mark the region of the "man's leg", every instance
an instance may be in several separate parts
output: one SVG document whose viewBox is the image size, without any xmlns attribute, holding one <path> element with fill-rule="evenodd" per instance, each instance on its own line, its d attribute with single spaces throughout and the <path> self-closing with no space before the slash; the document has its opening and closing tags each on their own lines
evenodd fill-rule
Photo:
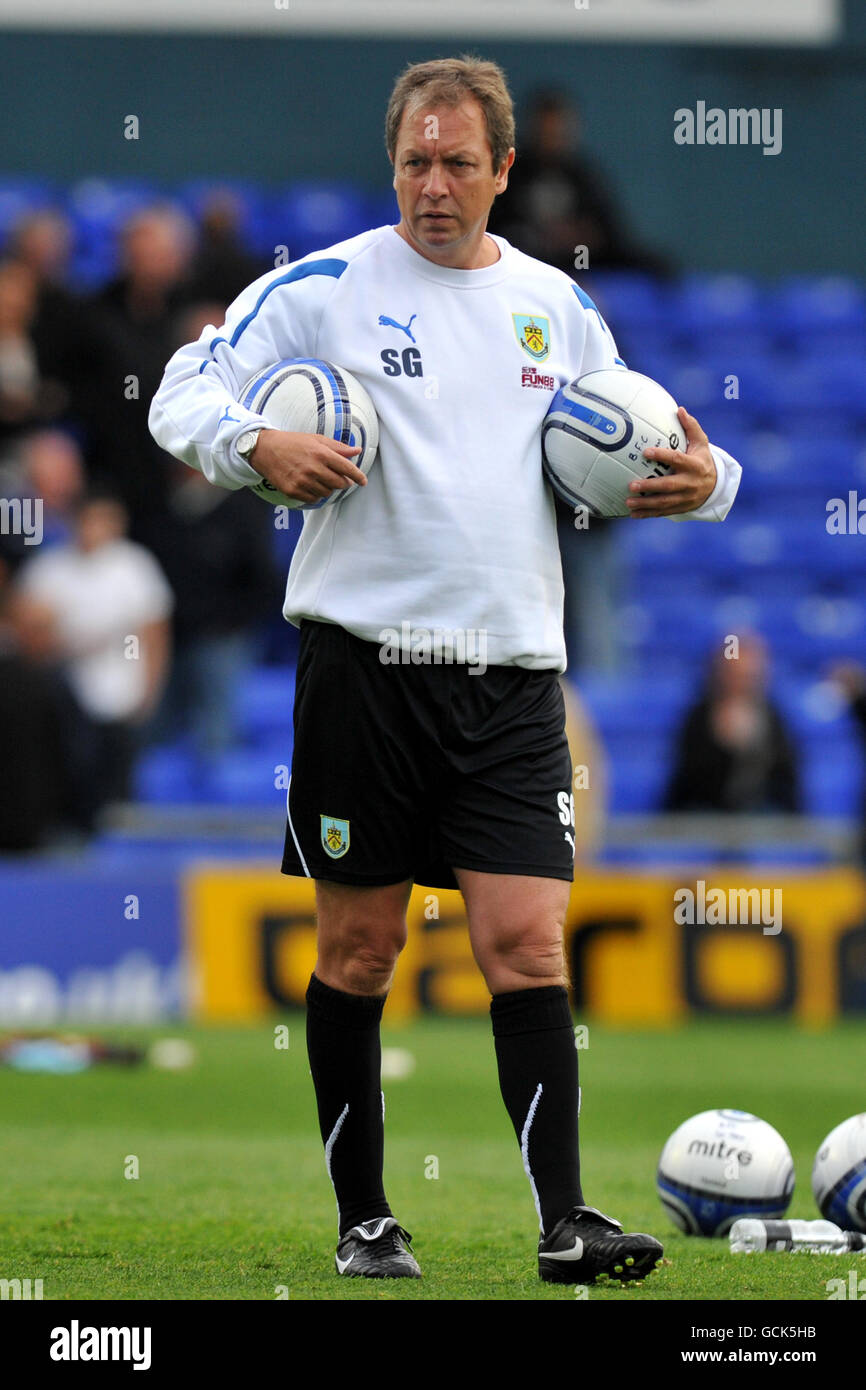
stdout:
<svg viewBox="0 0 866 1390">
<path fill-rule="evenodd" d="M 535 1198 L 541 1230 L 538 1257 L 539 1277 L 559 1283 L 592 1283 L 599 1275 L 627 1281 L 649 1274 L 663 1254 L 661 1243 L 645 1233 L 624 1234 L 619 1223 L 584 1204 L 580 1182 L 578 1123 L 579 1096 L 577 1058 L 567 994 L 562 935 L 571 884 L 562 880 L 454 869 L 467 907 L 472 948 L 492 995 L 491 1012 L 502 1093 L 520 1144 L 524 1164 Z"/>
<path fill-rule="evenodd" d="M 566 984 L 562 932 L 571 884 L 558 879 L 492 874 L 458 869 L 454 870 L 467 907 L 472 948 L 491 993 L 491 1012 L 501 1091 L 520 1144 L 524 1164 L 536 1202 L 542 1234 L 549 1231 L 572 1207 L 582 1204 L 578 1136 L 579 1090 L 577 1056 Z"/>
<path fill-rule="evenodd" d="M 340 1236 L 363 1221 L 391 1215 L 382 1184 L 384 1129 L 379 1022 L 396 963 L 406 938 L 405 914 L 412 883 L 367 888 L 321 881 L 316 883 L 318 955 L 307 994 L 307 1044 L 328 1171 L 337 1197 Z"/>
</svg>

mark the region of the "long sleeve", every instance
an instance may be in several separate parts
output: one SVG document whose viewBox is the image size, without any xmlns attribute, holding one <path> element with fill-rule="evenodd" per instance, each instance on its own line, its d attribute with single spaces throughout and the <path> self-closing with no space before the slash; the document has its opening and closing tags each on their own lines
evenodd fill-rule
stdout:
<svg viewBox="0 0 866 1390">
<path fill-rule="evenodd" d="M 232 490 L 260 481 L 260 475 L 237 454 L 237 440 L 249 429 L 267 424 L 265 418 L 237 403 L 248 380 L 259 371 L 283 359 L 315 355 L 318 326 L 326 299 L 347 264 L 340 259 L 310 259 L 266 274 L 246 289 L 228 309 L 223 327 L 206 326 L 198 340 L 179 349 L 170 360 L 150 408 L 148 425 L 156 441 L 176 458 L 201 471 L 210 482 Z"/>
</svg>

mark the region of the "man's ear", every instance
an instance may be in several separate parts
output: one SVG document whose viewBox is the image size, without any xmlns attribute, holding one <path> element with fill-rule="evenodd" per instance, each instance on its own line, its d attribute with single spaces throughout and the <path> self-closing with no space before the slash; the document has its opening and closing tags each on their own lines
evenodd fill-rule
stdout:
<svg viewBox="0 0 866 1390">
<path fill-rule="evenodd" d="M 496 176 L 497 188 L 497 195 L 506 189 L 508 180 L 508 173 L 514 162 L 515 156 L 515 152 L 514 148 L 510 148 L 499 169 Z"/>
</svg>

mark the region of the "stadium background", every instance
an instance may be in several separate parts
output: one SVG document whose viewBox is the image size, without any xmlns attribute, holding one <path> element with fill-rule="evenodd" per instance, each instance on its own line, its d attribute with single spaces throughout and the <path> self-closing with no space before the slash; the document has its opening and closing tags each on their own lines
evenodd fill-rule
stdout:
<svg viewBox="0 0 866 1390">
<path fill-rule="evenodd" d="M 627 656 L 620 674 L 574 676 L 603 752 L 590 768 L 599 827 L 575 881 L 567 935 L 577 1017 L 612 1029 L 680 1028 L 713 1019 L 734 1048 L 744 1017 L 824 1030 L 824 1060 L 848 1083 L 862 1073 L 866 972 L 866 903 L 857 853 L 864 769 L 857 729 L 825 677 L 834 660 L 866 660 L 865 552 L 863 536 L 828 534 L 826 502 L 866 486 L 866 294 L 863 271 L 866 12 L 848 0 L 827 42 L 739 42 L 736 27 L 715 42 L 587 40 L 563 40 L 497 32 L 493 5 L 473 33 L 443 34 L 287 32 L 292 12 L 273 15 L 268 33 L 132 28 L 81 3 L 75 30 L 41 19 L 40 7 L 0 4 L 0 242 L 27 209 L 54 202 L 68 209 L 76 229 L 72 286 L 92 292 L 114 273 L 117 229 L 133 209 L 166 195 L 195 212 L 206 188 L 227 183 L 242 195 L 249 249 L 264 256 L 285 242 L 294 257 L 392 216 L 381 121 L 393 76 L 406 62 L 469 48 L 504 63 L 519 110 L 536 87 L 557 85 L 580 100 L 590 152 L 602 163 L 632 228 L 673 258 L 682 272 L 672 286 L 630 274 L 585 275 L 629 365 L 661 379 L 745 467 L 740 497 L 723 527 L 644 525 L 628 533 L 629 598 L 618 615 Z M 211 772 L 206 795 L 193 785 L 182 744 L 150 751 L 139 764 L 136 802 L 115 814 L 87 848 L 0 859 L 0 1025 L 10 1029 L 77 1026 L 172 1031 L 191 1023 L 266 1022 L 300 1006 L 314 953 L 311 885 L 277 874 L 285 800 L 281 771 L 290 761 L 294 634 L 272 622 L 263 659 L 245 674 L 237 703 L 234 746 Z M 805 796 L 798 817 L 663 817 L 658 812 L 679 717 L 699 688 L 707 655 L 725 633 L 760 631 L 772 651 L 773 692 L 793 728 Z M 414 892 L 411 938 L 386 1015 L 411 1052 L 413 1018 L 484 1013 L 487 999 L 468 952 L 458 896 Z M 673 110 L 696 104 L 784 110 L 783 153 L 765 158 L 758 148 L 680 148 L 672 139 Z M 783 889 L 784 928 L 676 926 L 673 891 L 701 880 L 723 887 Z M 736 1068 L 738 1095 L 726 1091 L 722 1064 L 704 1103 L 748 1104 L 747 1067 Z M 282 567 L 298 534 L 294 527 L 273 540 Z M 730 372 L 740 379 L 740 399 L 724 400 L 718 381 Z M 122 138 L 128 114 L 139 118 L 139 139 Z"/>
</svg>

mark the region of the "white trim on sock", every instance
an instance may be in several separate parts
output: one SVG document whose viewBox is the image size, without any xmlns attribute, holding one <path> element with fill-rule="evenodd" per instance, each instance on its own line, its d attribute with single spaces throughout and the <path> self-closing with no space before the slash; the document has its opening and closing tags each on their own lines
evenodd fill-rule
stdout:
<svg viewBox="0 0 866 1390">
<path fill-rule="evenodd" d="M 333 1180 L 331 1168 L 331 1158 L 333 1149 L 344 1122 L 349 1112 L 349 1103 L 347 1102 L 339 1116 L 331 1133 L 325 1145 L 325 1159 L 327 1171 L 332 1184 L 337 1202 L 338 1222 L 340 1218 L 340 1211 L 338 1195 Z"/>
<path fill-rule="evenodd" d="M 539 1082 L 528 1111 L 521 1135 L 521 1152 L 524 1168 L 530 1184 L 538 1216 L 541 1235 L 544 1235 L 539 1197 L 529 1162 L 529 1141 L 531 1129 L 544 1087 Z"/>
</svg>

